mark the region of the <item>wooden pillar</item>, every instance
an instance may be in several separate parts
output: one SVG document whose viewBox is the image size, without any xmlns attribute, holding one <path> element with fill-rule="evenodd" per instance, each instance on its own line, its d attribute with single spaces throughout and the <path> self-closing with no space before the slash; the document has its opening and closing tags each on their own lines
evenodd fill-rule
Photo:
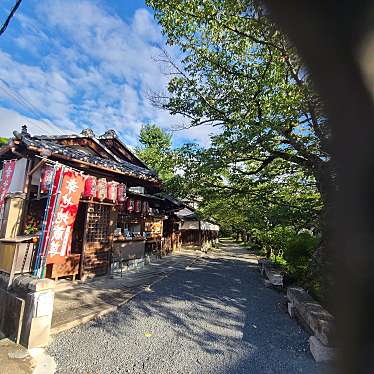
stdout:
<svg viewBox="0 0 374 374">
<path fill-rule="evenodd" d="M 80 280 L 83 280 L 84 274 L 85 251 L 85 250 L 87 242 L 88 219 L 89 209 L 91 205 L 90 203 L 85 203 L 86 205 L 85 219 L 84 226 L 84 231 L 82 245 L 82 251 L 80 259 L 80 263 L 79 276 Z"/>
</svg>

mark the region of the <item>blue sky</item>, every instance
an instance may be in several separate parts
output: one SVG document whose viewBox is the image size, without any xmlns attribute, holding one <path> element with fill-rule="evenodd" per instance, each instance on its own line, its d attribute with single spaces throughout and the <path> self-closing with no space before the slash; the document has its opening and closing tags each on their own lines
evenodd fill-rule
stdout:
<svg viewBox="0 0 374 374">
<path fill-rule="evenodd" d="M 68 133 L 80 132 L 83 128 L 91 127 L 97 134 L 102 134 L 106 129 L 114 128 L 128 145 L 136 145 L 141 124 L 153 123 L 172 131 L 188 123 L 185 118 L 173 116 L 152 106 L 147 98 L 151 91 L 165 92 L 168 78 L 164 73 L 166 68 L 155 61 L 160 54 L 159 45 L 167 49 L 169 54 L 178 59 L 179 51 L 175 48 L 166 47 L 160 28 L 154 20 L 152 10 L 145 6 L 144 1 L 132 0 L 24 0 L 6 31 L 0 38 L 0 136 L 10 136 L 14 129 L 19 129 L 21 124 L 28 124 L 30 131 L 35 134 Z M 207 126 L 174 132 L 174 145 L 189 141 L 196 141 L 203 145 L 209 144 L 209 135 L 213 130 Z M 0 13 L 1 24 L 14 4 L 14 0 L 2 0 Z"/>
</svg>

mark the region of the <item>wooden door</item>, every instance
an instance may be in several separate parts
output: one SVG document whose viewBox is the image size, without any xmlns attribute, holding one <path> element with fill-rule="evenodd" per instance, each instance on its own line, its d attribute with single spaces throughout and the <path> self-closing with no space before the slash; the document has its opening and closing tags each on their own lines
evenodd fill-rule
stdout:
<svg viewBox="0 0 374 374">
<path fill-rule="evenodd" d="M 89 203 L 87 211 L 87 217 L 85 237 L 83 268 L 84 276 L 105 275 L 108 271 L 110 258 L 111 244 L 111 232 L 113 224 L 112 225 L 111 215 L 112 207 L 111 205 L 96 203 Z"/>
</svg>

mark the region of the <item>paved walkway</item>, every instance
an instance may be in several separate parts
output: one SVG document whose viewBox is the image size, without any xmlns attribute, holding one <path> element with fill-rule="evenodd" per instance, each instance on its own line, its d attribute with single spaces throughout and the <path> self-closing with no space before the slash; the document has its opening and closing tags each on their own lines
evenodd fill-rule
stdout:
<svg viewBox="0 0 374 374">
<path fill-rule="evenodd" d="M 277 373 L 317 373 L 320 368 L 313 360 L 308 349 L 308 335 L 287 315 L 283 294 L 265 287 L 257 269 L 255 257 L 242 248 L 229 241 L 224 241 L 220 249 L 198 258 L 194 263 L 180 268 L 138 295 L 131 301 L 112 313 L 55 336 L 48 350 L 57 362 L 57 373 L 158 373 L 223 373 L 227 374 L 248 373 L 270 374 Z"/>
<path fill-rule="evenodd" d="M 60 282 L 56 289 L 53 318 L 52 323 L 52 334 L 55 334 L 86 322 L 96 317 L 112 312 L 154 283 L 159 281 L 174 271 L 184 270 L 186 266 L 195 260 L 202 253 L 193 251 L 191 252 L 180 252 L 153 262 L 142 269 L 124 272 L 122 277 L 118 274 L 113 277 L 108 276 L 95 278 L 94 280 L 84 283 Z"/>
</svg>

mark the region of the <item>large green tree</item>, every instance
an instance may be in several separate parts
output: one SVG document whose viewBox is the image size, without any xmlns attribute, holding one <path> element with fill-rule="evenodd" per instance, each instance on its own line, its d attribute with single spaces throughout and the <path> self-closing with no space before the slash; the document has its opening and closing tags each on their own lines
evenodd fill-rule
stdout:
<svg viewBox="0 0 374 374">
<path fill-rule="evenodd" d="M 172 137 L 168 132 L 153 124 L 148 124 L 143 126 L 142 127 L 139 136 L 139 141 L 141 146 L 136 149 L 138 155 L 150 168 L 154 169 L 165 182 L 174 176 L 174 153 L 172 149 Z"/>
<path fill-rule="evenodd" d="M 334 169 L 330 157 L 330 135 L 322 106 L 314 91 L 308 73 L 293 47 L 270 19 L 266 11 L 257 1 L 243 0 L 209 0 L 202 2 L 198 0 L 149 0 L 148 4 L 154 8 L 156 17 L 171 45 L 178 45 L 183 52 L 182 62 L 173 61 L 165 51 L 165 55 L 175 75 L 169 82 L 169 97 L 154 97 L 154 103 L 174 114 L 181 114 L 189 118 L 193 127 L 207 123 L 222 127 L 223 133 L 214 139 L 214 149 L 211 155 L 211 162 L 229 167 L 232 174 L 253 181 L 252 177 L 277 165 L 276 170 L 269 173 L 274 179 L 283 178 L 292 169 L 296 172 L 301 172 L 314 184 L 322 199 L 324 212 L 320 218 L 324 241 L 328 240 L 329 232 L 326 223 L 334 189 Z M 323 263 L 328 261 L 323 242 L 316 257 Z"/>
</svg>

